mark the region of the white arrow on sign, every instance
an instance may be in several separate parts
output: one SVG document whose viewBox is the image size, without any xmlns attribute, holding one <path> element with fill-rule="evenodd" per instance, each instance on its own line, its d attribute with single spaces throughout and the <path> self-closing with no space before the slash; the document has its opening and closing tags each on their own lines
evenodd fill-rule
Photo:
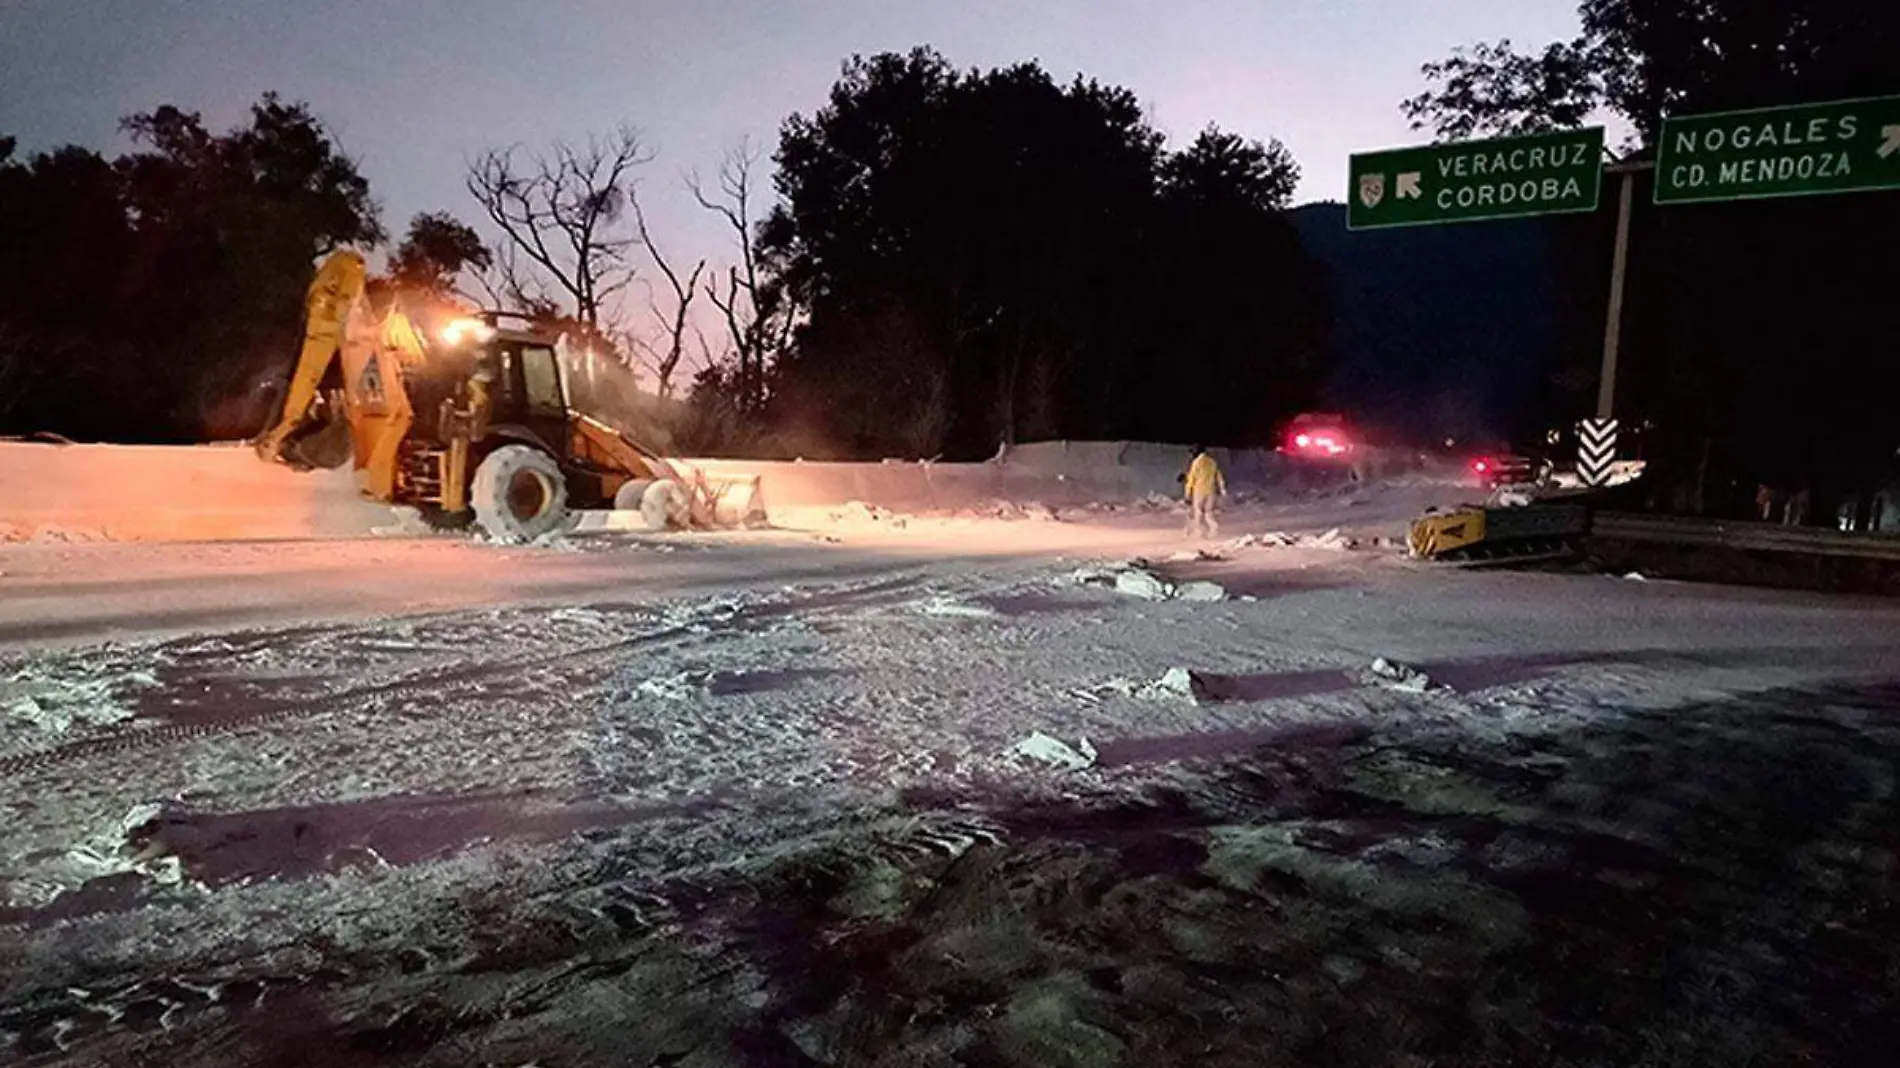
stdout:
<svg viewBox="0 0 1900 1068">
<path fill-rule="evenodd" d="M 1881 159 L 1885 159 L 1900 151 L 1900 125 L 1889 125 L 1883 127 L 1881 131 L 1884 140 L 1878 151 L 1878 155 Z"/>
<path fill-rule="evenodd" d="M 1406 172 L 1398 175 L 1396 185 L 1396 198 L 1401 200 L 1408 199 L 1419 199 L 1423 195 L 1420 186 L 1421 172 Z M 1895 131 L 1900 131 L 1900 127 L 1896 127 Z"/>
</svg>

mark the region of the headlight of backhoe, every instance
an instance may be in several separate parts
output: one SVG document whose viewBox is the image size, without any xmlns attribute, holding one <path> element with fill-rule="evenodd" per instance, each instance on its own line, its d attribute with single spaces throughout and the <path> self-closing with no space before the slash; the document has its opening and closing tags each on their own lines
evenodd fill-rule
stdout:
<svg viewBox="0 0 1900 1068">
<path fill-rule="evenodd" d="M 477 318 L 458 318 L 447 323 L 439 332 L 440 340 L 447 345 L 454 347 L 470 343 L 480 343 L 491 339 L 496 333 L 495 328 Z"/>
</svg>

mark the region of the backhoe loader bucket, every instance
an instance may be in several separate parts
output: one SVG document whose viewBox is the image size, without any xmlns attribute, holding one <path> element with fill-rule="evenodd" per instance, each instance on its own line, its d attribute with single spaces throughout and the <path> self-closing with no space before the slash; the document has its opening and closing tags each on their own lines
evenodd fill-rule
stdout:
<svg viewBox="0 0 1900 1068">
<path fill-rule="evenodd" d="M 767 519 L 759 476 L 753 475 L 715 475 L 679 462 L 673 462 L 668 465 L 673 469 L 688 494 L 690 505 L 690 526 L 702 529 L 744 529 L 766 525 Z"/>
<path fill-rule="evenodd" d="M 759 476 L 729 476 L 704 477 L 701 496 L 707 501 L 705 525 L 718 529 L 747 529 L 766 525 L 768 521 Z"/>
<path fill-rule="evenodd" d="M 347 466 L 352 458 L 352 443 L 350 427 L 339 400 L 325 399 L 314 408 L 312 419 L 278 441 L 274 458 L 297 470 L 331 470 Z M 255 443 L 261 455 L 265 450 L 261 443 Z"/>
</svg>

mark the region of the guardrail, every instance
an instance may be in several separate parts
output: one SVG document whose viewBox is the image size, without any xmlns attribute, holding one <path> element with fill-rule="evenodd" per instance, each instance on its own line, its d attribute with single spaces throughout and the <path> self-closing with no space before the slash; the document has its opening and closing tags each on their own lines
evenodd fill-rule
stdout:
<svg viewBox="0 0 1900 1068">
<path fill-rule="evenodd" d="M 1597 513 L 1592 520 L 1592 537 L 1608 539 L 1719 547 L 1736 550 L 1900 561 L 1900 537 L 1876 534 L 1847 533 L 1819 528 L 1793 527 L 1755 522 L 1653 516 L 1625 513 Z"/>
</svg>

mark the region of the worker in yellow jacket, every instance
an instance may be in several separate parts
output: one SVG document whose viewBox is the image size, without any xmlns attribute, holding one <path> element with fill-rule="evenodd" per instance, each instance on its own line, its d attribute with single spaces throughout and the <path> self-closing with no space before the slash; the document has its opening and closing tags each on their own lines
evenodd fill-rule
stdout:
<svg viewBox="0 0 1900 1068">
<path fill-rule="evenodd" d="M 1190 514 L 1187 532 L 1190 536 L 1212 537 L 1219 531 L 1215 513 L 1218 498 L 1226 493 L 1225 481 L 1217 463 L 1205 447 L 1197 445 L 1183 481 Z"/>
</svg>

